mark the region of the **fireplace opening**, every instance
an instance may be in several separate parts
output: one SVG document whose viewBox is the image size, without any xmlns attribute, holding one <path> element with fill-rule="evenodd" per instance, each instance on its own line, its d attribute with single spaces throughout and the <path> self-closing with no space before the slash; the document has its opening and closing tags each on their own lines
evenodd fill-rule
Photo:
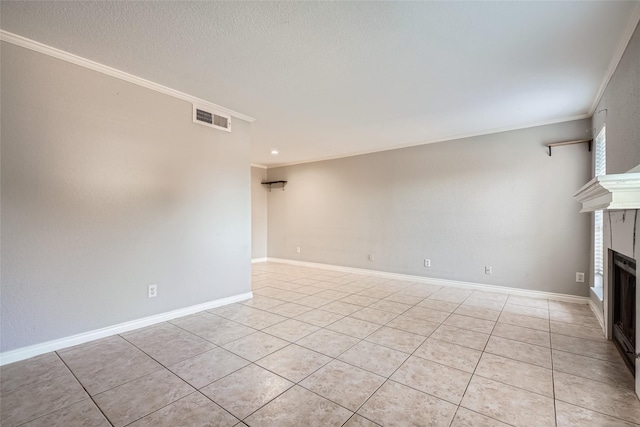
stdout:
<svg viewBox="0 0 640 427">
<path fill-rule="evenodd" d="M 624 361 L 635 376 L 636 322 L 636 260 L 609 249 L 610 269 L 609 279 L 613 295 L 613 341 L 623 357 Z"/>
</svg>

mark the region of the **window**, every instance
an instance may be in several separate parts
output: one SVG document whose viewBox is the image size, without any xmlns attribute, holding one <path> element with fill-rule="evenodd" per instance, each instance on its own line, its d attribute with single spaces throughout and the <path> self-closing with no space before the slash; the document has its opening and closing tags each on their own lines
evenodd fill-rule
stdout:
<svg viewBox="0 0 640 427">
<path fill-rule="evenodd" d="M 604 269 L 604 256 L 603 233 L 603 210 L 594 211 L 594 288 L 594 292 L 602 301 L 602 292 Z M 606 174 L 606 127 L 603 126 L 595 141 L 595 176 Z"/>
</svg>

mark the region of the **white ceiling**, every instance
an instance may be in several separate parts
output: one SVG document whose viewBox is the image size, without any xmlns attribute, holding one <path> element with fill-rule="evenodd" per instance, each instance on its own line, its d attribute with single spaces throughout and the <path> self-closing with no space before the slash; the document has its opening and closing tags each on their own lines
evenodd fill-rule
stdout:
<svg viewBox="0 0 640 427">
<path fill-rule="evenodd" d="M 640 17 L 640 2 L 585 1 L 513 2 L 12 2 L 2 1 L 0 25 L 2 29 L 135 75 L 257 118 L 252 127 L 252 162 L 270 166 L 361 153 L 590 116 L 595 103 Z M 270 149 L 279 149 L 279 156 L 271 156 Z"/>
</svg>

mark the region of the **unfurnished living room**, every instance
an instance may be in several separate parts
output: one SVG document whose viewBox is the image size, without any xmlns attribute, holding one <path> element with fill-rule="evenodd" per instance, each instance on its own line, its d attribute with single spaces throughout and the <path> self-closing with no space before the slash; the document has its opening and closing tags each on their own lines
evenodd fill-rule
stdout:
<svg viewBox="0 0 640 427">
<path fill-rule="evenodd" d="M 636 271 L 640 242 L 640 1 L 456 1 L 394 2 L 35 1 L 0 1 L 0 283 L 0 426 L 243 426 L 306 427 L 429 426 L 640 426 L 640 295 Z"/>
</svg>

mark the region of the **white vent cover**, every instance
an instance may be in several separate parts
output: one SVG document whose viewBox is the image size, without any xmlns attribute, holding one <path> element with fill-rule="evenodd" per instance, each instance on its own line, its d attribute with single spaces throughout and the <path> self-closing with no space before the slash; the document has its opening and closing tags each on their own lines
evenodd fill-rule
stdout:
<svg viewBox="0 0 640 427">
<path fill-rule="evenodd" d="M 193 122 L 199 124 L 210 127 L 231 132 L 231 117 L 228 115 L 202 107 L 193 104 Z"/>
</svg>

